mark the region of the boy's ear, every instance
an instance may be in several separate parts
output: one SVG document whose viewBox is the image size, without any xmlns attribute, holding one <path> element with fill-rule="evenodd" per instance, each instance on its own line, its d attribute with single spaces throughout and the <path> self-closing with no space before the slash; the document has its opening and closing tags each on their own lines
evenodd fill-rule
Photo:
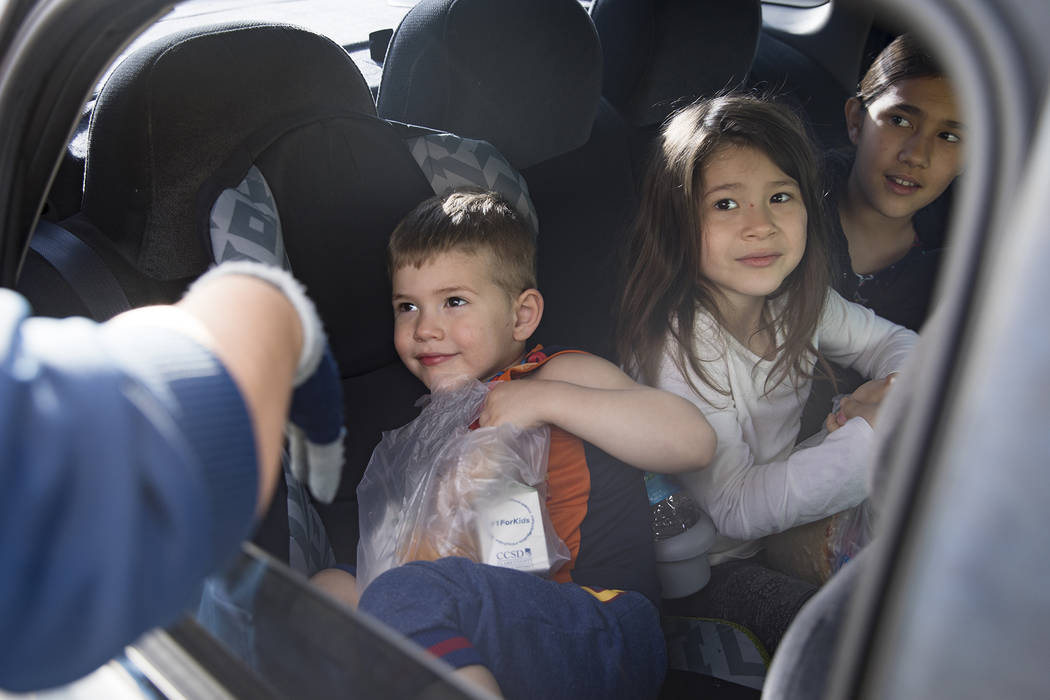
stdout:
<svg viewBox="0 0 1050 700">
<path fill-rule="evenodd" d="M 859 140 L 861 128 L 866 111 L 859 99 L 855 97 L 851 97 L 846 102 L 844 108 L 848 136 L 852 144 L 856 145 Z"/>
<path fill-rule="evenodd" d="M 523 342 L 530 338 L 541 320 L 544 307 L 544 300 L 538 289 L 530 288 L 521 293 L 515 301 L 515 319 L 513 336 L 515 340 Z"/>
</svg>

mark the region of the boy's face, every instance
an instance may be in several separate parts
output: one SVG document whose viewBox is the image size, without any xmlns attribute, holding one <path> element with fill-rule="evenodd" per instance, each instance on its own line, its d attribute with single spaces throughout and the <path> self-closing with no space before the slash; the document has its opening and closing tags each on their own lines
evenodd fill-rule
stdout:
<svg viewBox="0 0 1050 700">
<path fill-rule="evenodd" d="M 490 271 L 495 263 L 488 250 L 475 253 L 452 251 L 435 255 L 419 268 L 407 265 L 395 270 L 392 282 L 395 320 L 394 341 L 398 354 L 408 369 L 431 390 L 446 379 L 464 376 L 484 380 L 513 363 L 523 352 L 525 338 L 516 338 L 516 302 L 494 280 Z"/>
</svg>

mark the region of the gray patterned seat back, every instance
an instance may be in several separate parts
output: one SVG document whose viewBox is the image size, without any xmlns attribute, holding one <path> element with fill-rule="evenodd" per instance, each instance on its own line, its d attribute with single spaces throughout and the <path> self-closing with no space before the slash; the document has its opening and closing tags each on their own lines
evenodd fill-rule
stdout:
<svg viewBox="0 0 1050 700">
<path fill-rule="evenodd" d="M 262 173 L 253 164 L 238 187 L 224 190 L 212 206 L 209 218 L 211 246 L 216 262 L 245 259 L 290 269 L 284 246 L 280 220 L 272 193 Z"/>
<path fill-rule="evenodd" d="M 464 186 L 474 186 L 495 191 L 503 195 L 527 221 L 534 233 L 539 232 L 539 222 L 524 178 L 492 145 L 485 141 L 463 138 L 449 133 L 424 131 L 419 128 L 404 126 L 406 145 L 436 194 L 441 194 L 453 188 Z"/>
<path fill-rule="evenodd" d="M 209 218 L 211 247 L 217 263 L 233 260 L 251 260 L 290 269 L 284 245 L 280 219 L 275 200 L 263 174 L 253 165 L 237 187 L 224 190 L 213 204 Z M 292 477 L 288 452 L 282 454 L 284 480 L 287 491 L 287 511 L 289 535 L 288 562 L 291 568 L 307 576 L 336 564 L 336 558 L 323 523 L 304 485 Z"/>
</svg>

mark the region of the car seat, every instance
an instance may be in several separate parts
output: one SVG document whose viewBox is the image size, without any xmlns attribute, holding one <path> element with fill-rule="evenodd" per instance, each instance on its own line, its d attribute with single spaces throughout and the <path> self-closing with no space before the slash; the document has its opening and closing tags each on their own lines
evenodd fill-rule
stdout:
<svg viewBox="0 0 1050 700">
<path fill-rule="evenodd" d="M 635 159 L 639 166 L 643 164 L 662 124 L 673 111 L 698 99 L 740 87 L 748 76 L 755 53 L 761 26 L 761 3 L 757 0 L 736 0 L 729 2 L 714 0 L 596 0 L 590 13 L 602 43 L 604 69 L 603 94 L 635 129 Z"/>
<path fill-rule="evenodd" d="M 574 0 L 423 0 L 406 14 L 389 43 L 377 100 L 378 113 L 384 118 L 443 130 L 492 143 L 525 177 L 539 218 L 538 259 L 539 286 L 548 301 L 536 338 L 541 342 L 580 347 L 613 359 L 613 332 L 621 243 L 637 205 L 630 154 L 630 131 L 617 112 L 601 96 L 601 57 L 598 36 L 585 10 Z"/>
<path fill-rule="evenodd" d="M 375 113 L 369 90 L 343 49 L 331 41 L 319 42 L 312 33 L 290 27 L 220 25 L 203 34 L 196 30 L 175 34 L 132 53 L 113 71 L 98 95 L 91 118 L 81 211 L 61 222 L 61 227 L 85 243 L 117 279 L 131 306 L 174 301 L 212 259 L 200 236 L 186 235 L 207 221 L 207 209 L 196 200 L 206 178 L 246 136 L 266 124 L 277 124 L 309 114 L 339 109 Z M 38 312 L 53 316 L 88 315 L 86 303 L 60 271 L 62 264 L 31 249 L 19 286 Z M 287 78 L 301 65 L 328 65 L 328 70 L 307 71 L 293 80 Z M 284 41 L 272 40 L 281 33 Z"/>
<path fill-rule="evenodd" d="M 18 286 L 38 314 L 60 317 L 81 314 L 102 321 L 129 307 L 176 301 L 190 281 L 205 270 L 214 259 L 206 238 L 208 215 L 207 198 L 211 175 L 250 134 L 335 109 L 375 114 L 370 91 L 344 50 L 333 42 L 293 27 L 268 25 L 221 25 L 169 35 L 131 54 L 114 69 L 97 96 L 90 120 L 83 201 L 79 212 L 57 224 L 42 220 L 34 232 Z M 286 502 L 284 484 L 279 485 L 271 510 L 260 526 L 255 541 L 286 562 L 291 557 L 287 507 L 295 508 L 295 494 Z M 303 65 L 323 69 L 302 71 Z"/>
<path fill-rule="evenodd" d="M 376 119 L 370 91 L 344 49 L 325 37 L 287 25 L 253 24 L 206 27 L 164 38 L 132 54 L 114 70 L 100 93 L 91 125 L 83 210 L 60 226 L 90 248 L 131 305 L 171 301 L 214 260 L 246 257 L 291 266 L 317 305 L 342 372 L 347 428 L 347 464 L 337 502 L 322 510 L 327 527 L 319 527 L 304 491 L 289 481 L 287 502 L 275 497 L 274 510 L 287 512 L 268 515 L 263 527 L 272 526 L 262 546 L 306 574 L 330 562 L 327 533 L 332 533 L 341 562 L 355 559 L 357 524 L 354 490 L 382 430 L 397 427 L 415 416 L 414 402 L 425 390 L 400 364 L 393 347 L 389 286 L 385 270 L 385 241 L 398 220 L 420 201 L 451 184 L 470 183 L 499 189 L 534 221 L 522 179 L 490 145 Z M 63 276 L 55 269 L 51 276 L 23 275 L 23 290 L 33 304 L 48 300 L 52 309 L 69 311 L 98 291 L 73 281 L 64 297 L 47 287 L 47 280 Z"/>
</svg>

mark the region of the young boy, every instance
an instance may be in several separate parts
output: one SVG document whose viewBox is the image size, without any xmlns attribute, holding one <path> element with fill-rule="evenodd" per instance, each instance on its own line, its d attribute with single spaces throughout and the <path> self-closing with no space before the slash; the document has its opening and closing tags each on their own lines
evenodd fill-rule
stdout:
<svg viewBox="0 0 1050 700">
<path fill-rule="evenodd" d="M 460 190 L 427 200 L 405 217 L 392 234 L 388 250 L 395 319 L 395 346 L 406 367 L 432 391 L 465 378 L 492 382 L 479 425 L 551 425 L 547 508 L 555 530 L 570 549 L 571 559 L 548 580 L 526 573 L 455 558 L 405 564 L 378 576 L 361 595 L 358 606 L 451 663 L 463 675 L 492 690 L 520 697 L 653 697 L 659 692 L 667 661 L 657 607 L 659 596 L 649 523 L 649 509 L 641 474 L 629 465 L 651 471 L 672 472 L 703 468 L 713 456 L 715 435 L 694 405 L 674 395 L 637 384 L 614 365 L 598 357 L 574 350 L 526 350 L 526 343 L 541 320 L 544 302 L 535 282 L 535 239 L 526 224 L 501 196 L 478 190 Z M 353 576 L 340 570 L 325 570 L 313 580 L 350 604 L 357 603 Z"/>
</svg>

